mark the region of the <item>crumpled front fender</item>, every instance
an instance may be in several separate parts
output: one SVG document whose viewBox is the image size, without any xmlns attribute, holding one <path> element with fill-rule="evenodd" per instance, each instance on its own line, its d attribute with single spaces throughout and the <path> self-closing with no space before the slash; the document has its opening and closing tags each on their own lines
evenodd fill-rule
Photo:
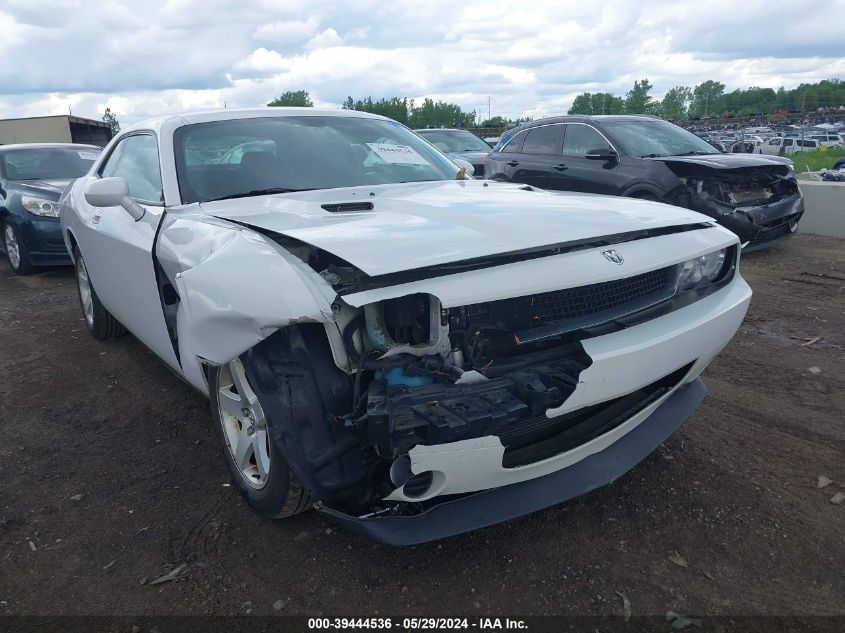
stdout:
<svg viewBox="0 0 845 633">
<path fill-rule="evenodd" d="M 186 379 L 197 387 L 205 388 L 201 360 L 222 364 L 243 353 L 282 327 L 301 322 L 328 322 L 331 318 L 332 289 L 312 270 L 277 244 L 250 230 L 238 227 L 197 228 L 195 222 L 175 222 L 162 229 L 157 254 L 163 274 L 167 275 L 179 295 L 176 327 L 180 356 Z M 174 241 L 174 230 L 181 233 Z"/>
</svg>

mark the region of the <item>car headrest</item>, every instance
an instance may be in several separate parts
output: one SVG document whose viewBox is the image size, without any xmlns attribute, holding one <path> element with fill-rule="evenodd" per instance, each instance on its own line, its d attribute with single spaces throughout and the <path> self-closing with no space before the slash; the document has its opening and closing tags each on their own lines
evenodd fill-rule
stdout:
<svg viewBox="0 0 845 633">
<path fill-rule="evenodd" d="M 242 167 L 251 170 L 264 170 L 277 168 L 277 161 L 275 156 L 272 152 L 266 151 L 251 151 L 244 154 L 240 163 Z"/>
</svg>

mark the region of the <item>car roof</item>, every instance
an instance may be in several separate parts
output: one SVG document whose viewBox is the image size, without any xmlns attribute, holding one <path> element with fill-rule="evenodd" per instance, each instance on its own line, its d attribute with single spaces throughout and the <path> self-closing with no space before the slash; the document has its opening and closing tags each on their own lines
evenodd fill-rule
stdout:
<svg viewBox="0 0 845 633">
<path fill-rule="evenodd" d="M 18 144 L 0 145 L 0 152 L 15 149 L 48 149 L 52 148 L 57 149 L 69 149 L 80 148 L 102 150 L 103 148 L 95 145 L 74 143 L 22 143 Z"/>
<path fill-rule="evenodd" d="M 532 120 L 508 131 L 514 134 L 538 125 L 547 125 L 559 123 L 576 122 L 588 123 L 589 122 L 597 123 L 612 122 L 637 121 L 665 121 L 658 117 L 650 115 L 563 115 Z"/>
<path fill-rule="evenodd" d="M 525 125 L 530 125 L 540 123 L 551 123 L 573 121 L 590 121 L 603 122 L 626 121 L 636 120 L 653 121 L 664 121 L 658 117 L 649 115 L 585 115 L 580 114 L 576 115 L 563 115 L 532 120 Z"/>
<path fill-rule="evenodd" d="M 218 109 L 157 116 L 139 122 L 126 129 L 126 131 L 142 130 L 167 131 L 190 124 L 253 118 L 272 118 L 294 116 L 319 116 L 392 120 L 382 116 L 355 110 L 336 109 L 305 107 L 265 107 L 246 109 Z"/>
<path fill-rule="evenodd" d="M 469 132 L 465 129 L 451 128 L 419 128 L 413 130 L 416 132 Z"/>
</svg>

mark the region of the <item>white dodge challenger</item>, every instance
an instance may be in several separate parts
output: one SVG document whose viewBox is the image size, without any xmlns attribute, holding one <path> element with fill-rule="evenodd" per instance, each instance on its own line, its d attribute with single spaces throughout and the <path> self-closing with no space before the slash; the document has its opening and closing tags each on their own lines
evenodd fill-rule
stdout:
<svg viewBox="0 0 845 633">
<path fill-rule="evenodd" d="M 525 186 L 474 180 L 427 142 L 393 120 L 358 112 L 276 108 L 166 116 L 141 123 L 115 137 L 89 172 L 69 186 L 60 203 L 64 239 L 75 261 L 80 300 L 88 331 L 101 340 L 129 331 L 208 399 L 236 487 L 257 512 L 280 518 L 314 507 L 350 529 L 387 543 L 410 544 L 456 534 L 551 506 L 612 481 L 648 455 L 692 413 L 707 391 L 697 376 L 732 337 L 744 317 L 752 293 L 738 271 L 738 238 L 703 215 L 663 204 L 617 197 L 550 193 Z"/>
</svg>

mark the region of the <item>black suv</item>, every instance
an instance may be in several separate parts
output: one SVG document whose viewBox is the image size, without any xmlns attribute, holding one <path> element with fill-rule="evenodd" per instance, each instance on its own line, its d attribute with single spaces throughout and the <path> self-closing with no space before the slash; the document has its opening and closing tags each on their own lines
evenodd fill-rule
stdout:
<svg viewBox="0 0 845 633">
<path fill-rule="evenodd" d="M 803 210 L 803 199 L 798 187 L 791 161 L 783 157 L 744 154 L 723 154 L 697 136 L 673 124 L 653 117 L 609 115 L 605 116 L 564 116 L 534 121 L 507 132 L 485 160 L 485 174 L 488 179 L 522 183 L 546 189 L 626 196 L 659 201 L 703 212 L 736 233 L 748 246 L 747 250 L 761 247 L 795 232 Z"/>
</svg>

